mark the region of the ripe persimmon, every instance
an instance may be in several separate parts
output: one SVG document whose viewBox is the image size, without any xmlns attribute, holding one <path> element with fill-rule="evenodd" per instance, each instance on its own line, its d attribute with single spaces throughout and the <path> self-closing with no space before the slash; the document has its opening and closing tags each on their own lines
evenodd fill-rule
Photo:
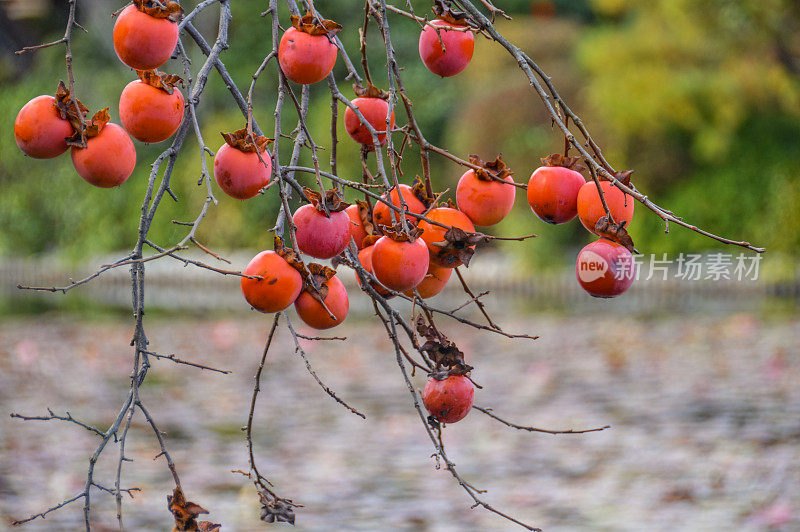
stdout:
<svg viewBox="0 0 800 532">
<path fill-rule="evenodd" d="M 471 31 L 467 30 L 466 26 L 439 19 L 435 19 L 424 26 L 419 39 L 419 54 L 426 67 L 433 73 L 443 77 L 453 76 L 464 70 L 471 60 L 474 50 L 474 37 Z"/>
<path fill-rule="evenodd" d="M 579 191 L 586 181 L 582 175 L 572 167 L 573 161 L 556 154 L 544 159 L 545 166 L 540 167 L 533 172 L 528 183 L 527 194 L 528 202 L 532 210 L 541 220 L 551 224 L 561 224 L 571 220 L 577 215 L 577 200 Z M 565 166 L 561 164 L 570 164 L 570 166 Z"/>
<path fill-rule="evenodd" d="M 591 232 L 595 234 L 595 226 L 598 220 L 606 215 L 596 185 L 592 180 L 582 186 L 577 197 L 577 209 L 579 218 L 584 227 Z M 619 223 L 625 220 L 629 225 L 633 215 L 635 203 L 633 197 L 624 193 L 609 181 L 601 181 L 600 185 L 610 212 L 615 222 Z"/>
<path fill-rule="evenodd" d="M 122 91 L 119 102 L 120 121 L 129 134 L 141 142 L 150 143 L 162 142 L 170 137 L 176 132 L 182 121 L 184 113 L 184 98 L 181 92 L 162 80 L 166 79 L 154 71 L 144 71 L 139 73 L 141 79 L 130 82 Z"/>
<path fill-rule="evenodd" d="M 244 269 L 243 274 L 254 276 L 261 276 L 262 279 L 241 278 L 241 290 L 248 303 L 257 310 L 264 313 L 278 312 L 285 309 L 297 299 L 303 286 L 301 274 L 276 252 L 269 250 L 265 250 L 255 256 Z"/>
<path fill-rule="evenodd" d="M 333 34 L 342 27 L 329 19 L 320 21 L 311 12 L 302 17 L 293 15 L 291 18 L 293 26 L 287 29 L 281 37 L 278 50 L 278 59 L 280 67 L 287 78 L 299 84 L 311 84 L 319 82 L 328 76 L 334 67 L 337 56 L 337 47 L 333 40 Z"/>
<path fill-rule="evenodd" d="M 123 63 L 136 70 L 148 70 L 158 68 L 168 60 L 174 51 L 179 37 L 179 30 L 178 25 L 174 20 L 175 14 L 164 10 L 148 9 L 150 13 L 146 13 L 136 5 L 128 5 L 117 17 L 113 30 L 113 43 L 116 54 Z"/>
<path fill-rule="evenodd" d="M 349 226 L 350 234 L 354 241 L 359 251 L 364 249 L 364 239 L 368 234 L 364 226 L 364 220 L 362 219 L 361 206 L 357 204 L 353 204 L 346 208 L 345 211 L 350 220 Z"/>
<path fill-rule="evenodd" d="M 385 286 L 396 291 L 404 291 L 414 288 L 424 279 L 430 262 L 428 249 L 423 239 L 419 238 L 409 241 L 398 241 L 384 235 L 375 243 L 371 258 L 373 271 L 376 278 Z"/>
<path fill-rule="evenodd" d="M 474 170 L 470 169 L 462 175 L 457 186 L 456 195 L 456 200 L 459 210 L 466 214 L 476 226 L 490 226 L 498 223 L 507 216 L 513 206 L 515 195 L 515 186 L 492 179 L 480 176 Z M 502 178 L 509 183 L 514 183 L 513 179 L 510 174 Z"/>
<path fill-rule="evenodd" d="M 426 220 L 421 220 L 418 225 L 419 229 L 423 230 L 421 237 L 425 242 L 429 250 L 431 262 L 439 266 L 451 268 L 457 267 L 464 264 L 458 254 L 465 247 L 459 243 L 455 244 L 446 240 L 445 235 L 449 229 L 427 222 Z M 428 212 L 425 217 L 450 227 L 458 228 L 468 233 L 476 232 L 472 220 L 459 210 L 448 207 L 437 207 Z M 469 248 L 474 249 L 474 244 Z"/>
<path fill-rule="evenodd" d="M 439 266 L 433 262 L 430 262 L 428 271 L 423 279 L 415 288 L 419 294 L 423 299 L 427 299 L 439 294 L 444 289 L 452 274 L 454 268 Z M 413 296 L 413 289 L 405 292 L 409 296 Z"/>
<path fill-rule="evenodd" d="M 411 187 L 404 184 L 399 185 L 403 200 L 408 208 L 409 213 L 422 214 L 425 210 L 425 205 L 415 196 Z M 390 207 L 382 202 L 377 202 L 373 210 L 373 218 L 375 225 L 392 226 L 392 216 Z M 402 208 L 396 186 L 391 191 L 389 197 L 392 204 L 400 208 Z M 408 213 L 405 217 L 407 222 L 412 223 L 416 223 L 416 217 Z M 400 213 L 395 210 L 394 215 L 394 221 L 400 221 Z M 387 200 L 385 193 L 382 199 Z"/>
<path fill-rule="evenodd" d="M 345 287 L 336 275 L 323 282 L 328 292 L 324 298 L 325 305 L 336 318 L 331 317 L 320 302 L 306 289 L 300 294 L 295 302 L 295 309 L 302 320 L 308 325 L 316 329 L 329 329 L 341 323 L 347 316 L 349 309 L 349 299 Z"/>
<path fill-rule="evenodd" d="M 363 247 L 364 248 L 358 252 L 358 258 L 360 263 L 365 270 L 371 274 L 374 274 L 372 262 L 372 254 L 374 250 L 374 244 Z M 394 295 L 378 283 L 374 282 L 369 283 L 377 293 L 386 298 L 394 297 Z M 356 280 L 359 286 L 361 286 L 361 282 L 357 273 L 356 275 Z"/>
<path fill-rule="evenodd" d="M 429 378 L 424 388 L 422 397 L 424 405 L 430 414 L 439 421 L 445 423 L 454 423 L 466 417 L 472 407 L 474 398 L 474 387 L 472 383 L 465 375 L 451 375 L 440 381 L 433 377 Z"/>
<path fill-rule="evenodd" d="M 348 246 L 351 236 L 351 220 L 347 213 L 343 211 L 329 213 L 329 217 L 312 204 L 306 204 L 296 210 L 293 217 L 294 224 L 297 228 L 296 237 L 298 248 L 304 253 L 316 258 L 328 259 L 340 254 Z"/>
<path fill-rule="evenodd" d="M 389 109 L 388 102 L 382 98 L 372 97 L 360 97 L 352 100 L 353 105 L 357 107 L 369 124 L 378 132 L 385 132 L 387 116 L 389 119 L 389 130 L 394 128 L 395 119 L 394 110 L 389 115 Z M 373 138 L 371 133 L 361 122 L 359 118 L 351 108 L 347 107 L 345 111 L 345 128 L 350 136 L 357 142 L 363 145 L 369 146 L 373 146 Z M 380 133 L 377 135 L 380 146 L 386 145 L 387 133 Z"/>
<path fill-rule="evenodd" d="M 246 130 L 242 129 L 229 134 L 224 132 L 222 135 L 226 142 L 218 150 L 214 158 L 214 174 L 216 181 L 222 190 L 231 197 L 242 200 L 252 198 L 269 183 L 272 171 L 271 156 L 266 147 L 270 140 L 265 137 L 255 137 L 254 142 L 248 138 Z"/>
<path fill-rule="evenodd" d="M 14 125 L 14 134 L 17 145 L 28 156 L 40 159 L 46 159 L 53 158 L 64 153 L 68 147 L 65 139 L 71 136 L 74 131 L 69 121 L 61 117 L 56 104 L 56 98 L 48 95 L 41 95 L 32 99 L 23 106 L 16 117 Z"/>
<path fill-rule="evenodd" d="M 106 123 L 96 136 L 87 139 L 85 148 L 73 146 L 70 151 L 74 167 L 80 176 L 92 185 L 103 188 L 112 188 L 122 184 L 131 176 L 136 164 L 136 152 L 132 140 L 122 127 L 113 123 Z"/>
<path fill-rule="evenodd" d="M 610 298 L 622 294 L 632 285 L 636 274 L 636 267 L 631 252 L 621 245 L 606 238 L 602 238 L 585 246 L 579 253 L 576 260 L 576 276 L 581 287 L 594 297 L 603 298 Z"/>
</svg>

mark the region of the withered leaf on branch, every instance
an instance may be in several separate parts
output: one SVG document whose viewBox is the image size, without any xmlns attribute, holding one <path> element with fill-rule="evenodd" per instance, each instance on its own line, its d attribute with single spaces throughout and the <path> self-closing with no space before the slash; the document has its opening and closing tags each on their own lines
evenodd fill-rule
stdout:
<svg viewBox="0 0 800 532">
<path fill-rule="evenodd" d="M 198 523 L 195 519 L 202 514 L 209 514 L 208 510 L 193 502 L 187 501 L 180 487 L 176 487 L 171 495 L 167 495 L 168 507 L 169 511 L 173 514 L 175 525 L 172 532 L 183 532 L 212 531 L 220 529 L 221 525 L 211 523 L 206 521 Z"/>
<path fill-rule="evenodd" d="M 449 23 L 457 25 L 466 25 L 468 22 L 467 14 L 465 12 L 454 10 L 451 5 L 451 2 L 447 0 L 435 0 L 432 10 L 436 15 L 439 18 Z"/>
<path fill-rule="evenodd" d="M 158 2 L 151 0 L 133 0 L 133 5 L 139 10 L 153 17 L 157 18 L 168 19 L 173 22 L 177 22 L 181 19 L 183 12 L 182 8 L 178 2 L 170 0 L 161 0 Z"/>
<path fill-rule="evenodd" d="M 260 520 L 270 523 L 277 522 L 287 522 L 293 525 L 295 524 L 295 514 L 291 505 L 279 499 L 271 501 L 269 501 L 266 497 L 262 496 L 263 501 L 262 506 Z"/>
<path fill-rule="evenodd" d="M 375 86 L 368 80 L 366 87 L 362 86 L 357 82 L 353 84 L 353 90 L 357 97 L 377 98 L 385 100 L 388 100 L 390 95 L 388 92 L 382 90 Z"/>
<path fill-rule="evenodd" d="M 303 275 L 305 275 L 306 269 L 304 263 L 296 252 L 292 249 L 285 246 L 281 237 L 275 235 L 274 240 L 274 249 L 275 253 L 282 257 L 287 263 Z"/>
<path fill-rule="evenodd" d="M 630 186 L 631 176 L 634 172 L 634 170 L 627 170 L 623 171 L 618 171 L 614 173 L 614 177 L 624 185 L 626 186 Z M 601 179 L 606 180 L 610 180 L 602 176 Z"/>
<path fill-rule="evenodd" d="M 434 204 L 436 200 L 436 196 L 432 196 L 428 194 L 427 189 L 424 183 L 419 176 L 416 175 L 411 187 L 413 195 L 422 202 L 426 209 L 430 208 Z"/>
<path fill-rule="evenodd" d="M 339 212 L 345 210 L 350 204 L 344 201 L 344 198 L 337 189 L 326 190 L 324 200 L 320 193 L 308 187 L 303 187 L 304 194 L 310 203 L 321 213 L 325 213 L 325 207 L 327 206 L 328 212 Z"/>
<path fill-rule="evenodd" d="M 80 133 L 83 131 L 85 118 L 89 110 L 81 101 L 73 97 L 71 93 L 62 80 L 60 81 L 55 94 L 55 106 L 57 111 L 62 119 L 68 120 L 74 131 L 71 136 L 67 138 L 67 145 L 83 148 L 86 146 L 85 137 Z"/>
<path fill-rule="evenodd" d="M 484 181 L 499 180 L 505 180 L 505 178 L 513 175 L 513 171 L 510 170 L 502 159 L 502 154 L 498 154 L 497 158 L 493 161 L 488 162 L 482 160 L 477 154 L 471 154 L 469 157 L 469 162 L 474 165 L 482 168 L 474 171 L 479 179 Z"/>
<path fill-rule="evenodd" d="M 597 222 L 595 226 L 595 231 L 598 236 L 604 237 L 621 245 L 627 249 L 632 253 L 638 254 L 632 239 L 625 228 L 627 221 L 622 221 L 618 223 L 610 223 L 607 216 L 602 216 Z"/>
<path fill-rule="evenodd" d="M 541 161 L 545 166 L 554 167 L 563 167 L 579 172 L 586 170 L 585 166 L 579 164 L 580 158 L 578 157 L 566 157 L 559 153 L 555 153 L 541 159 Z"/>
<path fill-rule="evenodd" d="M 427 324 L 422 314 L 417 317 L 416 327 L 417 332 L 427 340 L 420 348 L 437 366 L 429 376 L 442 381 L 451 375 L 466 375 L 474 368 L 464 363 L 464 356 L 457 346 L 435 327 L 432 322 Z"/>
<path fill-rule="evenodd" d="M 324 19 L 321 20 L 308 10 L 302 18 L 297 15 L 291 15 L 291 22 L 293 27 L 298 30 L 313 35 L 327 35 L 331 37 L 337 32 L 343 29 L 341 25 L 332 20 Z"/>
<path fill-rule="evenodd" d="M 365 201 L 361 200 L 356 200 L 356 204 L 358 207 L 358 212 L 361 223 L 365 231 L 368 236 L 375 234 L 376 230 L 374 223 L 373 225 L 372 215 L 369 206 Z"/>
<path fill-rule="evenodd" d="M 183 84 L 183 79 L 179 76 L 175 75 L 171 75 L 161 72 L 156 69 L 150 70 L 137 70 L 137 75 L 142 82 L 155 88 L 162 90 L 170 95 L 173 94 L 175 88 L 178 83 Z"/>
<path fill-rule="evenodd" d="M 406 234 L 403 230 L 403 226 L 401 222 L 398 223 L 390 227 L 385 225 L 381 227 L 384 235 L 397 242 L 407 242 L 416 240 L 423 232 L 423 230 L 417 227 L 412 227 Z"/>
<path fill-rule="evenodd" d="M 436 256 L 447 264 L 458 265 L 458 260 L 468 267 L 475 250 L 477 244 L 486 242 L 490 239 L 485 235 L 481 233 L 471 232 L 467 232 L 460 228 L 456 227 L 451 227 L 445 232 L 444 236 L 445 240 L 441 242 L 435 242 L 430 244 L 440 249 L 436 252 Z"/>
<path fill-rule="evenodd" d="M 263 136 L 256 136 L 248 133 L 247 128 L 243 128 L 230 133 L 221 132 L 221 134 L 227 144 L 243 152 L 263 152 L 269 144 L 273 142 L 273 139 Z"/>
</svg>

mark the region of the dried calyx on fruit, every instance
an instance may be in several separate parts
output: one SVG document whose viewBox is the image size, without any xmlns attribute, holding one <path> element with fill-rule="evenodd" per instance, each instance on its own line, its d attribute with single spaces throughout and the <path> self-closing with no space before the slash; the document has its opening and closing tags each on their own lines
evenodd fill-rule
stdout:
<svg viewBox="0 0 800 532">
<path fill-rule="evenodd" d="M 461 11 L 457 11 L 453 9 L 450 1 L 446 0 L 435 0 L 432 10 L 438 18 L 455 25 L 469 25 L 470 20 L 469 19 L 467 13 Z"/>
<path fill-rule="evenodd" d="M 305 15 L 301 17 L 298 15 L 291 15 L 290 19 L 293 27 L 298 30 L 311 35 L 326 35 L 331 37 L 337 32 L 341 30 L 342 26 L 333 20 L 321 19 L 308 10 Z"/>
<path fill-rule="evenodd" d="M 494 161 L 484 161 L 476 154 L 469 155 L 469 162 L 474 165 L 481 168 L 473 169 L 477 178 L 483 181 L 505 181 L 506 178 L 514 175 L 514 173 L 506 164 L 502 159 L 502 153 L 500 153 Z"/>
<path fill-rule="evenodd" d="M 390 96 L 388 92 L 384 91 L 373 85 L 371 81 L 368 80 L 365 88 L 357 82 L 353 84 L 353 90 L 356 96 L 360 98 L 377 98 L 383 100 L 388 100 Z"/>
<path fill-rule="evenodd" d="M 269 144 L 273 142 L 273 139 L 263 136 L 255 136 L 252 132 L 248 132 L 247 128 L 243 128 L 230 133 L 220 132 L 226 143 L 230 146 L 244 152 L 254 152 L 259 153 L 264 151 Z"/>
<path fill-rule="evenodd" d="M 549 167 L 562 167 L 578 172 L 582 172 L 587 168 L 580 164 L 579 165 L 580 157 L 567 157 L 559 153 L 555 153 L 541 159 L 542 165 Z"/>
<path fill-rule="evenodd" d="M 183 87 L 184 81 L 180 76 L 167 74 L 156 69 L 150 70 L 137 70 L 137 76 L 142 82 L 155 88 L 162 90 L 168 94 L 172 95 L 177 84 L 181 84 Z"/>
<path fill-rule="evenodd" d="M 64 83 L 60 80 L 55 96 L 57 110 L 62 118 L 69 121 L 75 133 L 66 139 L 67 145 L 80 148 L 86 148 L 86 139 L 97 137 L 110 119 L 108 106 L 94 114 L 90 121 L 86 123 L 86 116 L 89 110 L 80 100 L 74 98 Z"/>
<path fill-rule="evenodd" d="M 382 229 L 383 234 L 396 242 L 412 242 L 419 238 L 423 232 L 423 230 L 416 227 L 411 227 L 408 231 L 404 231 L 403 223 L 399 222 L 392 226 L 383 226 Z"/>
<path fill-rule="evenodd" d="M 440 254 L 446 256 L 452 255 L 458 258 L 467 268 L 475 252 L 475 245 L 490 241 L 488 237 L 484 234 L 477 232 L 467 232 L 458 227 L 451 227 L 444 234 L 444 241 L 431 243 L 431 245 L 441 249 Z"/>
<path fill-rule="evenodd" d="M 303 291 L 308 292 L 314 299 L 323 304 L 328 295 L 328 282 L 336 275 L 336 270 L 326 266 L 316 263 L 309 263 L 306 267 L 307 271 L 300 274 L 303 275 Z"/>
<path fill-rule="evenodd" d="M 413 194 L 424 206 L 426 212 L 433 207 L 434 208 L 439 195 L 434 194 L 432 195 L 428 193 L 428 190 L 425 184 L 419 176 L 415 176 L 414 180 L 413 180 L 411 189 Z"/>
<path fill-rule="evenodd" d="M 433 379 L 444 380 L 453 375 L 465 376 L 474 368 L 464 362 L 464 354 L 458 347 L 434 326 L 433 322 L 427 323 L 421 313 L 417 319 L 416 328 L 418 333 L 427 340 L 420 348 L 431 360 L 436 365 L 430 375 Z"/>
<path fill-rule="evenodd" d="M 345 202 L 341 192 L 335 189 L 325 191 L 324 197 L 319 192 L 304 186 L 303 193 L 314 208 L 321 213 L 324 213 L 327 217 L 330 213 L 339 212 L 345 210 L 350 204 Z"/>
<path fill-rule="evenodd" d="M 607 216 L 602 216 L 597 222 L 595 226 L 595 232 L 598 236 L 606 238 L 615 242 L 621 245 L 633 253 L 637 254 L 640 253 L 636 250 L 632 239 L 625 228 L 628 222 L 624 220 L 618 223 L 610 222 Z"/>
<path fill-rule="evenodd" d="M 168 19 L 173 22 L 177 22 L 182 18 L 183 10 L 178 2 L 169 0 L 166 1 L 162 0 L 158 1 L 150 0 L 133 0 L 133 5 L 140 11 L 155 18 Z"/>
</svg>

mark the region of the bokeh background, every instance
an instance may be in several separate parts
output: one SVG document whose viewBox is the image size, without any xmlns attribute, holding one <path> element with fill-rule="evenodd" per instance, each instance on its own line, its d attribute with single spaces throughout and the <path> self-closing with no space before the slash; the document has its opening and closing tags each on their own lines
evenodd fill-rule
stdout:
<svg viewBox="0 0 800 532">
<path fill-rule="evenodd" d="M 486 305 L 510 329 L 542 335 L 536 342 L 508 341 L 447 323 L 486 386 L 475 401 L 521 423 L 560 429 L 612 424 L 605 433 L 564 437 L 513 432 L 476 413 L 448 430 L 451 451 L 465 474 L 488 492 L 487 500 L 549 530 L 800 530 L 800 318 L 798 314 L 800 235 L 800 5 L 792 0 L 563 0 L 557 1 L 497 0 L 514 19 L 497 21 L 497 28 L 551 74 L 562 95 L 581 116 L 615 168 L 634 168 L 634 183 L 655 201 L 707 230 L 767 247 L 757 282 L 641 281 L 616 301 L 595 301 L 578 289 L 572 270 L 578 249 L 592 239 L 578 223 L 550 227 L 534 217 L 521 194 L 509 218 L 491 230 L 499 235 L 539 234 L 532 242 L 499 244 L 480 253 L 468 275 L 476 290 L 493 289 Z M 7 412 L 42 413 L 48 405 L 103 425 L 112 417 L 126 389 L 130 352 L 129 283 L 123 270 L 67 295 L 20 292 L 16 284 L 59 285 L 90 272 L 132 246 L 150 163 L 163 148 L 137 143 L 138 169 L 122 188 L 95 190 L 77 176 L 68 157 L 36 162 L 21 155 L 12 136 L 13 119 L 21 106 L 35 95 L 53 92 L 65 73 L 62 47 L 16 56 L 19 48 L 59 38 L 66 20 L 66 1 L 0 0 L 0 231 L 0 484 L 0 516 L 7 521 L 34 513 L 77 492 L 93 440 L 73 427 L 14 422 Z M 306 346 L 323 378 L 369 416 L 366 424 L 342 410 L 314 386 L 285 333 L 267 372 L 257 447 L 275 481 L 306 507 L 298 517 L 299 530 L 508 530 L 507 523 L 468 507 L 467 497 L 435 466 L 380 327 L 371 320 L 365 296 L 351 291 L 352 314 L 342 329 L 349 342 Z M 243 305 L 236 282 L 168 264 L 149 263 L 148 321 L 155 349 L 235 371 L 228 377 L 158 364 L 147 383 L 185 476 L 189 497 L 209 508 L 224 530 L 260 530 L 250 486 L 228 471 L 247 466 L 241 434 L 252 375 L 268 323 Z M 417 119 L 429 140 L 463 157 L 475 152 L 486 160 L 501 152 L 519 181 L 526 181 L 541 157 L 564 147 L 536 96 L 506 51 L 479 37 L 472 64 L 458 77 L 440 80 L 424 69 L 417 54 L 418 25 L 402 17 L 391 18 L 392 36 Z M 77 31 L 73 42 L 77 95 L 93 110 L 109 106 L 114 121 L 120 91 L 134 76 L 113 54 L 110 15 L 122 2 L 79 0 L 79 19 L 89 33 Z M 197 236 L 241 268 L 254 253 L 269 246 L 279 199 L 273 192 L 243 203 L 218 193 L 220 203 L 210 211 Z M 272 45 L 262 0 L 235 0 L 229 48 L 221 58 L 243 88 Z M 130 482 L 146 490 L 129 507 L 129 525 L 142 530 L 165 529 L 166 469 L 151 462 L 153 440 L 143 426 L 136 426 Z M 206 196 L 197 186 L 200 151 L 188 141 L 171 180 L 180 202 L 164 201 L 150 235 L 165 246 L 184 235 L 170 220 L 193 219 Z M 675 226 L 665 232 L 657 217 L 638 207 L 630 233 L 645 254 L 740 252 Z M 212 74 L 199 110 L 204 137 L 214 149 L 223 142 L 218 132 L 242 128 L 243 120 L 222 82 Z M 355 59 L 363 5 L 356 1 L 317 0 L 316 7 L 345 26 L 340 38 Z M 277 78 L 274 62 L 260 77 L 255 96 L 255 117 L 271 131 Z M 328 136 L 330 99 L 325 86 L 312 87 L 310 130 L 321 145 Z M 35 531 L 79 528 L 80 509 L 70 508 L 27 527 Z M 436 187 L 454 189 L 463 169 L 434 157 L 432 171 Z M 360 176 L 358 147 L 345 137 L 339 146 L 341 176 Z M 379 85 L 387 85 L 382 45 L 375 31 L 368 39 L 372 74 Z M 98 526 L 113 526 L 113 500 L 98 494 Z M 216 35 L 216 7 L 195 19 L 206 36 Z M 436 302 L 451 309 L 467 299 L 451 286 Z M 408 177 L 420 171 L 412 149 L 402 163 Z M 429 2 L 415 0 L 416 12 L 427 13 Z M 189 46 L 195 68 L 204 56 Z M 293 123 L 291 105 L 286 105 L 284 124 Z M 174 60 L 163 70 L 182 73 Z"/>
</svg>

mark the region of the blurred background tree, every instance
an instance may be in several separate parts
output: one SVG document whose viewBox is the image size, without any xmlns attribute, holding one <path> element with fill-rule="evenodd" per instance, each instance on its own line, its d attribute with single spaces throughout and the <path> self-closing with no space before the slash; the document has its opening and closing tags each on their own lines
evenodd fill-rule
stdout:
<svg viewBox="0 0 800 532">
<path fill-rule="evenodd" d="M 634 168 L 637 187 L 688 220 L 720 234 L 754 241 L 769 248 L 773 276 L 795 276 L 800 250 L 800 188 L 797 177 L 800 157 L 800 6 L 792 0 L 711 0 L 701 3 L 684 0 L 571 0 L 551 1 L 508 0 L 496 2 L 514 18 L 497 24 L 499 30 L 529 53 L 550 74 L 564 97 L 582 117 L 616 168 Z M 138 166 L 134 176 L 120 189 L 102 190 L 86 185 L 74 171 L 68 156 L 48 161 L 27 160 L 15 146 L 12 122 L 22 104 L 38 94 L 51 93 L 64 73 L 61 47 L 15 57 L 12 51 L 61 36 L 67 3 L 56 0 L 0 0 L 0 111 L 7 122 L 0 140 L 0 256 L 52 253 L 74 259 L 129 247 L 135 239 L 136 219 L 151 161 L 164 147 L 137 144 Z M 552 129 L 541 104 L 507 53 L 478 37 L 474 60 L 462 76 L 437 80 L 422 65 L 417 53 L 418 24 L 399 16 L 392 20 L 393 38 L 418 119 L 429 140 L 461 156 L 476 153 L 485 159 L 502 152 L 519 181 L 526 181 L 544 155 L 563 149 L 563 140 Z M 113 56 L 110 13 L 124 4 L 99 0 L 81 0 L 79 17 L 90 33 L 77 33 L 74 45 L 77 94 L 93 111 L 109 105 L 114 122 L 119 93 L 135 76 Z M 277 196 L 270 194 L 242 203 L 218 193 L 219 204 L 201 227 L 200 239 L 218 249 L 267 247 L 278 206 Z M 563 268 L 591 237 L 576 223 L 553 228 L 534 218 L 521 193 L 514 212 L 496 230 L 505 234 L 538 233 L 540 239 L 506 249 L 533 266 Z M 235 0 L 229 47 L 222 57 L 239 86 L 247 87 L 251 74 L 272 46 L 265 19 L 254 16 L 266 8 L 263 0 Z M 171 221 L 192 219 L 205 197 L 205 188 L 197 186 L 200 152 L 188 141 L 171 183 L 181 202 L 165 202 L 154 224 L 153 239 L 166 245 L 182 233 Z M 702 251 L 717 247 L 716 243 L 674 226 L 667 236 L 659 219 L 639 208 L 631 230 L 640 250 L 649 253 Z M 199 109 L 204 138 L 213 150 L 223 142 L 218 132 L 240 129 L 244 121 L 222 83 L 213 75 Z M 343 40 L 352 57 L 358 57 L 357 28 L 362 23 L 363 3 L 317 0 L 317 8 L 344 25 Z M 273 62 L 259 81 L 254 104 L 256 117 L 265 131 L 272 132 L 277 76 Z M 328 144 L 330 102 L 326 87 L 312 87 L 311 131 L 320 145 Z M 360 175 L 359 148 L 345 136 L 340 145 L 340 174 L 354 178 Z M 462 169 L 438 157 L 432 167 L 436 186 L 453 192 Z M 376 30 L 369 35 L 373 76 L 385 86 L 385 60 Z M 402 165 L 408 181 L 418 172 L 418 157 L 409 149 Z M 213 33 L 217 21 L 211 12 L 195 20 L 202 33 Z M 429 13 L 429 1 L 414 1 L 418 14 Z M 163 70 L 181 75 L 180 62 L 170 61 Z M 189 46 L 195 64 L 203 61 L 202 53 Z M 340 61 L 334 72 L 341 81 L 345 74 Z M 328 152 L 319 154 L 325 166 Z"/>
</svg>

